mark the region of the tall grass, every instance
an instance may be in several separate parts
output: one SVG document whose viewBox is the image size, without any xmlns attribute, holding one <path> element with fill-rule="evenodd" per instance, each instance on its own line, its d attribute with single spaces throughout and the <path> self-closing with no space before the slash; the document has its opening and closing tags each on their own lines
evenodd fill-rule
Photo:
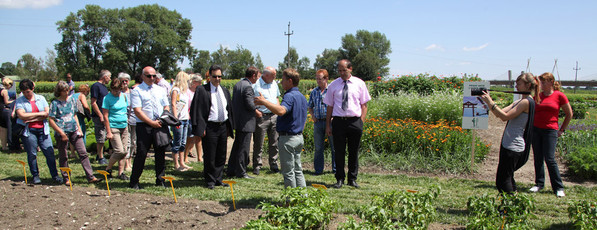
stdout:
<svg viewBox="0 0 597 230">
<path fill-rule="evenodd" d="M 424 96 L 414 93 L 404 92 L 400 91 L 393 94 L 383 94 L 376 97 L 368 103 L 368 117 L 381 117 L 389 119 L 410 119 L 432 123 L 442 120 L 450 122 L 456 122 L 460 123 L 462 119 L 462 103 L 463 99 L 461 93 L 454 91 L 440 91 Z"/>
</svg>

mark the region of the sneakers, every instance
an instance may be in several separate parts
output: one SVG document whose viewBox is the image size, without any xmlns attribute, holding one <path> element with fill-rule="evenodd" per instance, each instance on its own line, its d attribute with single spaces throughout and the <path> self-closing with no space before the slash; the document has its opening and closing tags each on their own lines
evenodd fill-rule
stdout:
<svg viewBox="0 0 597 230">
<path fill-rule="evenodd" d="M 107 178 L 113 178 L 112 173 L 112 169 L 107 169 L 104 171 L 108 172 L 107 176 L 106 174 Z"/>
<path fill-rule="evenodd" d="M 33 184 L 37 185 L 41 184 L 41 178 L 40 180 L 39 176 L 34 176 L 33 179 Z"/>
<path fill-rule="evenodd" d="M 126 174 L 122 173 L 116 178 L 123 180 L 129 180 L 129 178 Z"/>
<path fill-rule="evenodd" d="M 104 158 L 102 158 L 98 160 L 98 164 L 103 165 L 107 165 L 108 164 L 108 160 Z"/>
<path fill-rule="evenodd" d="M 63 178 L 59 177 L 55 177 L 54 180 L 57 184 L 63 184 L 64 182 Z"/>
<path fill-rule="evenodd" d="M 564 190 L 559 190 L 557 191 L 556 192 L 556 196 L 559 197 L 565 197 L 565 195 Z"/>
<path fill-rule="evenodd" d="M 535 186 L 533 186 L 533 187 L 529 189 L 529 191 L 535 193 L 543 189 L 543 187 Z"/>
</svg>

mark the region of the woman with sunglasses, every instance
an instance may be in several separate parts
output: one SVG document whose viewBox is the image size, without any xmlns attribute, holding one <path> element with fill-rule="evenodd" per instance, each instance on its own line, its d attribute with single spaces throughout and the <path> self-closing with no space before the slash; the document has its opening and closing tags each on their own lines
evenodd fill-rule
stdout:
<svg viewBox="0 0 597 230">
<path fill-rule="evenodd" d="M 108 177 L 112 177 L 112 166 L 117 162 L 119 163 L 118 170 L 118 178 L 124 180 L 129 180 L 129 177 L 124 173 L 125 159 L 124 159 L 128 152 L 127 140 L 129 139 L 129 134 L 127 126 L 128 122 L 127 109 L 129 107 L 128 102 L 129 100 L 125 94 L 121 93 L 124 83 L 117 78 L 110 82 L 110 92 L 104 98 L 102 105 L 102 111 L 104 118 L 104 123 L 107 133 L 106 137 L 110 142 L 113 147 L 114 151 L 109 160 L 106 170 L 109 174 Z"/>
</svg>

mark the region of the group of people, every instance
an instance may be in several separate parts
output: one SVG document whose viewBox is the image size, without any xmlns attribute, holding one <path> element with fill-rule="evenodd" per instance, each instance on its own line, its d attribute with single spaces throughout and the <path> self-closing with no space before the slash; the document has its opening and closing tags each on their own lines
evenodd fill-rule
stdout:
<svg viewBox="0 0 597 230">
<path fill-rule="evenodd" d="M 499 155 L 499 160 L 496 177 L 496 185 L 499 192 L 511 193 L 517 192 L 517 188 L 514 178 L 514 172 L 527 162 L 531 148 L 533 148 L 535 172 L 535 185 L 528 191 L 537 192 L 544 188 L 545 182 L 544 162 L 547 166 L 552 188 L 557 197 L 565 197 L 564 187 L 555 157 L 555 152 L 557 139 L 564 133 L 572 117 L 573 113 L 568 99 L 560 90 L 560 85 L 551 73 L 545 73 L 535 78 L 531 73 L 523 73 L 516 80 L 516 90 L 523 93 L 523 97 L 504 108 L 499 108 L 486 91 L 480 98 L 489 106 L 490 111 L 497 117 L 504 121 L 508 121 L 503 134 Z M 561 126 L 558 125 L 558 115 L 561 108 L 564 112 L 565 116 Z"/>
<path fill-rule="evenodd" d="M 202 85 L 201 75 L 178 72 L 172 86 L 152 67 L 145 67 L 133 86 L 129 89 L 130 75 L 122 73 L 112 80 L 110 71 L 103 70 L 99 73 L 97 82 L 90 87 L 81 84 L 78 93 L 74 93 L 74 83 L 69 73 L 66 82 L 59 81 L 54 92 L 55 99 L 49 105 L 43 96 L 34 93 L 35 83 L 27 79 L 20 81 L 19 88 L 23 95 L 14 101 L 14 111 L 4 107 L 2 116 L 14 114 L 18 128 L 14 129 L 22 138 L 34 184 L 41 183 L 37 166 L 36 155 L 39 148 L 46 157 L 51 176 L 56 182 L 69 184 L 67 174 L 58 175 L 49 128 L 54 129 L 60 167 L 68 167 L 68 144 L 77 152 L 88 181 L 92 184 L 102 180 L 93 175 L 88 154 L 85 147 L 86 118 L 94 121 L 98 164 L 105 164 L 111 178 L 113 166 L 118 163 L 117 178 L 129 181 L 130 188 L 140 189 L 139 179 L 144 169 L 148 151 L 153 148 L 155 155 L 155 184 L 168 187 L 164 182 L 166 148 L 171 145 L 175 171 L 185 171 L 191 168 L 187 164 L 191 149 L 196 146 L 199 160 L 203 162 L 205 186 L 210 189 L 220 186 L 229 186 L 222 182 L 227 155 L 227 143 L 229 136 L 235 139 L 228 158 L 226 177 L 253 179 L 247 172 L 251 140 L 253 138 L 253 175 L 259 175 L 263 165 L 262 152 L 267 151 L 270 172 L 283 174 L 284 187 L 306 187 L 301 160 L 304 143 L 303 131 L 309 112 L 313 122 L 315 176 L 324 173 L 324 145 L 327 137 L 331 151 L 331 168 L 337 181 L 332 187 L 341 188 L 347 178 L 347 185 L 357 188 L 358 166 L 360 141 L 367 112 L 367 102 L 372 99 L 364 81 L 352 75 L 352 63 L 345 59 L 337 63 L 338 77 L 329 84 L 328 70 L 321 69 L 316 72 L 317 87 L 311 91 L 308 102 L 298 88 L 301 77 L 295 69 L 285 69 L 282 74 L 281 84 L 285 93 L 281 95 L 274 68 L 268 67 L 261 71 L 254 67 L 246 68 L 245 77 L 234 85 L 232 93 L 221 85 L 223 71 L 219 65 L 212 65 L 206 75 L 207 83 Z M 551 73 L 545 73 L 537 77 L 525 72 L 516 79 L 516 89 L 524 96 L 505 108 L 499 108 L 486 91 L 481 97 L 493 114 L 507 122 L 502 139 L 496 181 L 499 192 L 514 193 L 517 189 L 513 175 L 528 159 L 531 145 L 533 149 L 537 183 L 529 191 L 536 192 L 544 188 L 543 162 L 547 164 L 553 190 L 559 198 L 566 195 L 554 156 L 557 138 L 564 133 L 572 116 L 570 104 Z M 179 125 L 170 126 L 162 117 L 169 113 L 180 121 Z M 103 157 L 105 140 L 110 140 L 112 152 L 109 160 Z M 562 125 L 558 127 L 558 114 L 561 107 L 566 115 Z M 3 89 L 0 93 L 6 106 L 10 103 Z M 124 173 L 127 169 L 132 171 L 130 178 Z M 268 137 L 267 146 L 263 146 L 266 133 Z M 343 170 L 348 157 L 348 171 Z M 90 94 L 91 106 L 86 103 Z"/>
</svg>

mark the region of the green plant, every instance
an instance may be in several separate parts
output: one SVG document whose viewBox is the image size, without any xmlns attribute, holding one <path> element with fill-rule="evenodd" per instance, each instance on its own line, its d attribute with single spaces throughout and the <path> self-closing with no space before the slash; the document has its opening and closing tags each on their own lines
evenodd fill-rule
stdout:
<svg viewBox="0 0 597 230">
<path fill-rule="evenodd" d="M 571 131 L 561 136 L 559 141 L 557 143 L 557 150 L 564 158 L 569 168 L 574 174 L 584 178 L 593 178 L 597 177 L 597 132 L 596 125 L 592 122 L 588 124 L 579 124 L 579 122 L 575 122 L 569 126 Z"/>
<path fill-rule="evenodd" d="M 580 200 L 578 201 L 570 202 L 568 209 L 569 216 L 574 225 L 575 229 L 597 229 L 597 201 Z"/>
<path fill-rule="evenodd" d="M 374 197 L 371 205 L 361 207 L 357 212 L 363 221 L 360 224 L 351 217 L 344 225 L 339 227 L 339 229 L 427 229 L 427 227 L 434 219 L 436 215 L 436 211 L 433 204 L 440 192 L 439 186 L 433 186 L 432 190 L 425 193 L 421 193 L 414 191 L 393 191 Z"/>
<path fill-rule="evenodd" d="M 287 188 L 282 192 L 281 199 L 285 201 L 285 205 L 281 206 L 268 203 L 262 203 L 258 206 L 267 213 L 259 219 L 274 227 L 280 227 L 283 229 L 317 229 L 322 228 L 328 224 L 332 217 L 332 213 L 336 210 L 336 203 L 330 200 L 326 191 L 312 188 L 302 188 Z M 263 229 L 269 229 L 268 225 L 262 222 L 255 222 L 250 225 L 264 227 Z M 251 229 L 246 227 L 245 229 Z"/>
<path fill-rule="evenodd" d="M 532 229 L 529 219 L 536 216 L 532 213 L 535 209 L 535 202 L 533 198 L 524 194 L 515 194 L 513 195 L 504 193 L 495 197 L 484 194 L 479 197 L 469 197 L 467 204 L 467 208 L 469 211 L 469 215 L 467 229 Z"/>
<path fill-rule="evenodd" d="M 412 119 L 432 123 L 442 120 L 450 122 L 460 122 L 462 119 L 462 105 L 463 99 L 462 94 L 455 91 L 440 91 L 424 95 L 421 95 L 417 93 L 400 91 L 395 93 L 388 93 L 378 96 L 373 100 L 368 103 L 368 117 L 382 117 L 388 119 Z"/>
</svg>

